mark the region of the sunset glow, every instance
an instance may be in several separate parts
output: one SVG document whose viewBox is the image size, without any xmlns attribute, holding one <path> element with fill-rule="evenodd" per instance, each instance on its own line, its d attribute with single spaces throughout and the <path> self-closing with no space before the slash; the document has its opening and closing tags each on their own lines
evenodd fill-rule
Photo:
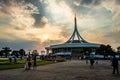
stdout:
<svg viewBox="0 0 120 80">
<path fill-rule="evenodd" d="M 120 10 L 119 12 L 120 6 L 120 1 L 118 0 L 67 0 L 29 0 L 31 1 L 23 0 L 0 0 L 0 48 L 6 46 L 10 47 L 14 49 L 18 49 L 22 48 L 29 49 L 36 49 L 41 50 L 43 49 L 47 46 L 54 44 L 63 43 L 68 40 L 71 35 L 72 35 L 74 27 L 74 17 L 76 12 L 76 14 L 78 27 L 79 32 L 84 39 L 90 42 L 92 42 L 104 44 L 109 44 L 115 49 L 119 46 L 120 42 L 120 36 L 119 38 L 120 30 Z"/>
</svg>

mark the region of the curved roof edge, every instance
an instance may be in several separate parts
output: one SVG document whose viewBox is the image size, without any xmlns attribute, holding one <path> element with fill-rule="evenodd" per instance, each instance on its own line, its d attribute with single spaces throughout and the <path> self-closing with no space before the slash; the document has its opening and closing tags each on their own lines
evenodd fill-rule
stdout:
<svg viewBox="0 0 120 80">
<path fill-rule="evenodd" d="M 101 46 L 103 44 L 90 43 L 64 43 L 62 44 L 52 45 L 49 47 L 45 47 L 48 48 L 66 48 L 66 47 L 68 48 L 73 47 L 71 48 L 75 47 L 73 48 L 82 47 L 96 47 L 97 48 Z"/>
</svg>

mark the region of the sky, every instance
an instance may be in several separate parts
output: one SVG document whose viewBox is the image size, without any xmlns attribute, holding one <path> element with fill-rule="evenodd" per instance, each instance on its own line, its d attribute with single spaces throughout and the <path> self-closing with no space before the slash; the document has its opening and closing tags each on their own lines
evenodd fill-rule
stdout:
<svg viewBox="0 0 120 80">
<path fill-rule="evenodd" d="M 76 12 L 77 21 L 77 25 L 80 35 L 87 41 L 93 43 L 98 43 L 107 45 L 107 44 L 111 45 L 113 49 L 116 49 L 120 44 L 120 0 L 0 0 L 0 49 L 3 47 L 9 47 L 13 49 L 19 50 L 19 49 L 23 48 L 27 50 L 37 50 L 39 51 L 44 50 L 45 47 L 51 45 L 62 43 L 66 42 L 69 39 L 73 32 L 74 26 L 74 20 L 75 14 Z"/>
</svg>

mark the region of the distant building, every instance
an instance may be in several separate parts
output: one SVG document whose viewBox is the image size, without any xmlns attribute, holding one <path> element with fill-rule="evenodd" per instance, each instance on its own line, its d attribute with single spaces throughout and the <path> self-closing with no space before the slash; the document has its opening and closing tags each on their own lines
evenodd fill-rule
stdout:
<svg viewBox="0 0 120 80">
<path fill-rule="evenodd" d="M 54 55 L 64 56 L 62 57 L 66 56 L 64 57 L 69 56 L 73 58 L 76 59 L 82 58 L 85 54 L 87 55 L 88 53 L 88 56 L 91 52 L 91 51 L 95 50 L 95 49 L 100 47 L 101 45 L 102 44 L 90 43 L 86 41 L 86 40 L 82 38 L 78 31 L 77 26 L 77 20 L 75 15 L 74 22 L 75 24 L 73 33 L 70 38 L 66 42 L 62 44 L 50 45 L 50 46 L 45 48 L 47 52 L 47 54 L 52 53 Z M 77 39 L 74 38 L 77 37 Z"/>
</svg>

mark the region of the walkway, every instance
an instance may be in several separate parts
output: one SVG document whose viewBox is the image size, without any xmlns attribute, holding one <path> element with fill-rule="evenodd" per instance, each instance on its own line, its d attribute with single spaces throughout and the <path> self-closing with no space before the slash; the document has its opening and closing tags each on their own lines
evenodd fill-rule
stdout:
<svg viewBox="0 0 120 80">
<path fill-rule="evenodd" d="M 54 64 L 46 65 L 37 67 L 37 69 L 35 70 L 24 71 L 24 69 L 23 68 L 19 69 L 6 70 L 0 71 L 0 80 L 120 80 L 120 75 L 115 75 L 117 74 L 113 75 L 112 72 L 112 67 L 110 65 L 110 61 L 99 61 L 99 63 L 94 65 L 95 66 L 94 69 L 90 69 L 89 66 L 89 64 L 85 64 L 85 61 L 66 61 L 68 62 L 63 62 Z M 119 69 L 120 71 L 120 68 Z"/>
</svg>

